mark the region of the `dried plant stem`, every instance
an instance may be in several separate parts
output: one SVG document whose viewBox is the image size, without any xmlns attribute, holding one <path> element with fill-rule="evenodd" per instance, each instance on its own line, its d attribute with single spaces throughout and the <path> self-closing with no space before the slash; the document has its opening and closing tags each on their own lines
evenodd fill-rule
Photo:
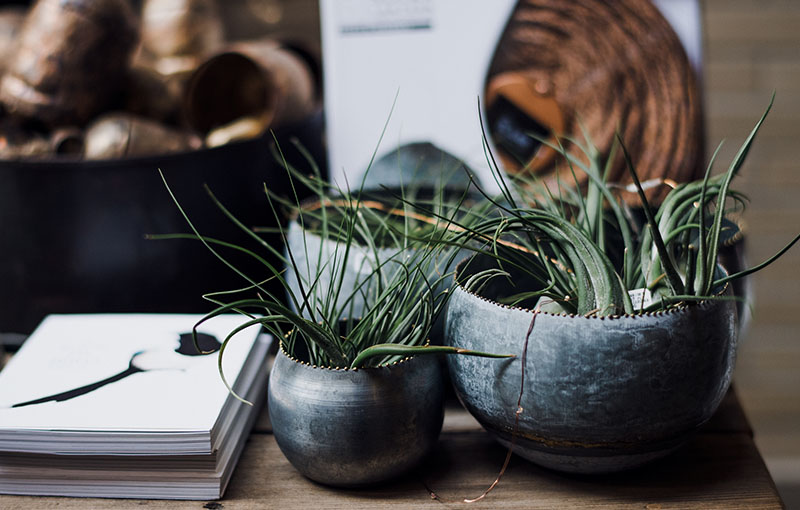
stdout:
<svg viewBox="0 0 800 510">
<path fill-rule="evenodd" d="M 530 337 L 532 333 L 539 310 L 535 310 L 525 338 L 521 360 L 522 365 L 521 370 L 521 377 L 520 388 L 515 415 L 514 425 L 512 429 L 511 440 L 504 462 L 496 478 L 492 483 L 482 494 L 475 498 L 465 498 L 462 503 L 474 503 L 482 500 L 499 484 L 507 469 L 511 459 L 518 435 L 519 421 L 520 416 L 524 411 L 521 403 L 524 392 L 524 386 L 526 371 L 527 352 Z M 446 503 L 450 503 L 442 499 L 436 492 L 432 490 L 426 485 L 429 494 L 432 499 Z"/>
</svg>

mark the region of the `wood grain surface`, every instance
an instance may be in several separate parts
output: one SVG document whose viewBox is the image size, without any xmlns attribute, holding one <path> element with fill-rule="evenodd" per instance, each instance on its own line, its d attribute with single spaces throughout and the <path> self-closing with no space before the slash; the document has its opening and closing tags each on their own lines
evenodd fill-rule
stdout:
<svg viewBox="0 0 800 510">
<path fill-rule="evenodd" d="M 607 476 L 567 476 L 538 467 L 514 456 L 500 484 L 482 501 L 471 504 L 460 503 L 463 499 L 477 497 L 495 480 L 507 451 L 491 439 L 470 416 L 453 402 L 448 405 L 444 428 L 438 449 L 424 465 L 403 479 L 384 485 L 357 490 L 332 489 L 311 482 L 298 473 L 283 456 L 269 430 L 269 423 L 264 412 L 250 438 L 224 498 L 218 502 L 117 500 L 0 496 L 0 509 L 162 509 L 256 509 L 260 508 L 301 509 L 415 508 L 530 509 L 582 508 L 611 509 L 675 509 L 738 508 L 779 509 L 783 507 L 774 485 L 754 444 L 751 430 L 734 392 L 730 392 L 717 413 L 686 445 L 669 457 L 639 470 Z M 429 489 L 435 491 L 442 500 L 436 501 L 431 498 Z"/>
</svg>

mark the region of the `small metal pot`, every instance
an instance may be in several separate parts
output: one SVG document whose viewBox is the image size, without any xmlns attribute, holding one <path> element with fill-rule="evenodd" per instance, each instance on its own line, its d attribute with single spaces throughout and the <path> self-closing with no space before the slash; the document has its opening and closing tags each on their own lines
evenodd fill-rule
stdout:
<svg viewBox="0 0 800 510">
<path fill-rule="evenodd" d="M 355 370 L 316 367 L 289 357 L 282 346 L 271 369 L 268 393 L 268 408 L 275 438 L 282 452 L 297 470 L 310 479 L 327 485 L 347 487 L 377 483 L 401 475 L 419 463 L 435 447 L 443 422 L 443 388 L 440 365 L 434 356 L 422 356 L 406 359 L 388 366 Z"/>
<path fill-rule="evenodd" d="M 467 349 L 518 354 L 516 359 L 502 361 L 460 356 L 448 357 L 449 370 L 458 396 L 471 414 L 503 445 L 511 444 L 521 384 L 522 359 L 526 359 L 524 387 L 514 452 L 547 468 L 576 473 L 604 473 L 632 468 L 664 456 L 676 449 L 701 425 L 712 416 L 727 391 L 733 373 L 737 343 L 735 302 L 727 300 L 707 301 L 662 312 L 599 318 L 569 315 L 557 315 L 499 304 L 495 299 L 511 293 L 498 278 L 479 294 L 468 292 L 460 285 L 455 288 L 447 313 L 445 343 Z M 458 279 L 494 265 L 489 257 L 477 255 L 458 267 Z M 511 275 L 517 285 L 527 289 L 524 275 Z M 522 357 L 527 334 L 536 317 L 528 342 L 526 358 Z"/>
</svg>

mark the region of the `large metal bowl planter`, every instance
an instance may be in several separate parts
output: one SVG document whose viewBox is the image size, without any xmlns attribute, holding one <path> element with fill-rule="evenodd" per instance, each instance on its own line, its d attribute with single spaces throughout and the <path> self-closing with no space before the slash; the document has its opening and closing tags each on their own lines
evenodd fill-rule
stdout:
<svg viewBox="0 0 800 510">
<path fill-rule="evenodd" d="M 289 357 L 281 348 L 271 370 L 268 393 L 268 408 L 275 438 L 282 452 L 298 471 L 312 480 L 328 485 L 349 487 L 377 483 L 400 475 L 417 465 L 435 447 L 443 422 L 443 392 L 441 365 L 434 356 L 419 356 L 386 366 L 362 369 L 337 369 L 316 367 Z"/>
<path fill-rule="evenodd" d="M 510 445 L 521 384 L 521 365 L 525 339 L 535 315 L 535 321 L 527 347 L 524 389 L 514 452 L 547 468 L 576 473 L 604 473 L 632 468 L 671 453 L 714 413 L 727 390 L 734 367 L 736 347 L 736 305 L 733 301 L 713 300 L 662 312 L 602 318 L 552 314 L 502 305 L 494 300 L 508 290 L 490 285 L 477 295 L 457 285 L 448 307 L 445 343 L 469 349 L 517 354 L 518 358 L 502 361 L 453 356 L 448 359 L 450 374 L 461 402 L 495 438 L 505 445 Z M 479 254 L 472 264 L 459 266 L 459 277 L 490 264 Z M 513 280 L 524 285 L 521 275 Z"/>
</svg>

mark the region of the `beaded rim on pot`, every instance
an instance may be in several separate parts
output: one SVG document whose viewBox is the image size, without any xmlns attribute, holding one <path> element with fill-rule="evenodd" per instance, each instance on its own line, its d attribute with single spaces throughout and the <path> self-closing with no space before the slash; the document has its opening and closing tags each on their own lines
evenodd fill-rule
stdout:
<svg viewBox="0 0 800 510">
<path fill-rule="evenodd" d="M 731 221 L 736 227 L 736 231 L 729 237 L 721 240 L 721 247 L 731 247 L 742 241 L 746 235 L 747 225 L 743 218 L 739 217 L 734 219 L 731 219 Z"/>
<path fill-rule="evenodd" d="M 685 303 L 664 310 L 660 310 L 631 314 L 617 314 L 601 316 L 595 315 L 591 315 L 587 316 L 573 313 L 556 313 L 528 308 L 503 304 L 472 291 L 466 289 L 460 281 L 460 277 L 465 265 L 480 254 L 474 254 L 463 260 L 457 265 L 454 279 L 458 290 L 476 298 L 504 309 L 521 311 L 536 314 L 542 314 L 554 317 L 575 318 L 594 319 L 599 320 L 634 319 L 640 317 L 654 317 L 672 315 L 685 312 L 691 306 Z M 704 299 L 691 304 L 692 307 L 707 308 L 717 303 L 717 300 Z M 730 286 L 727 281 L 716 295 L 721 296 L 728 292 Z M 551 262 L 557 263 L 557 261 L 551 259 Z"/>
<path fill-rule="evenodd" d="M 301 360 L 288 352 L 285 348 L 283 338 L 279 343 L 279 350 L 290 360 L 304 366 L 315 369 L 348 372 L 369 371 L 369 370 L 390 368 L 409 362 L 417 356 L 409 356 L 393 362 L 372 367 L 363 367 L 359 368 L 323 366 L 312 364 L 306 361 Z M 294 330 L 292 329 L 284 335 L 284 339 L 293 333 Z M 430 345 L 430 339 L 424 345 Z"/>
</svg>

